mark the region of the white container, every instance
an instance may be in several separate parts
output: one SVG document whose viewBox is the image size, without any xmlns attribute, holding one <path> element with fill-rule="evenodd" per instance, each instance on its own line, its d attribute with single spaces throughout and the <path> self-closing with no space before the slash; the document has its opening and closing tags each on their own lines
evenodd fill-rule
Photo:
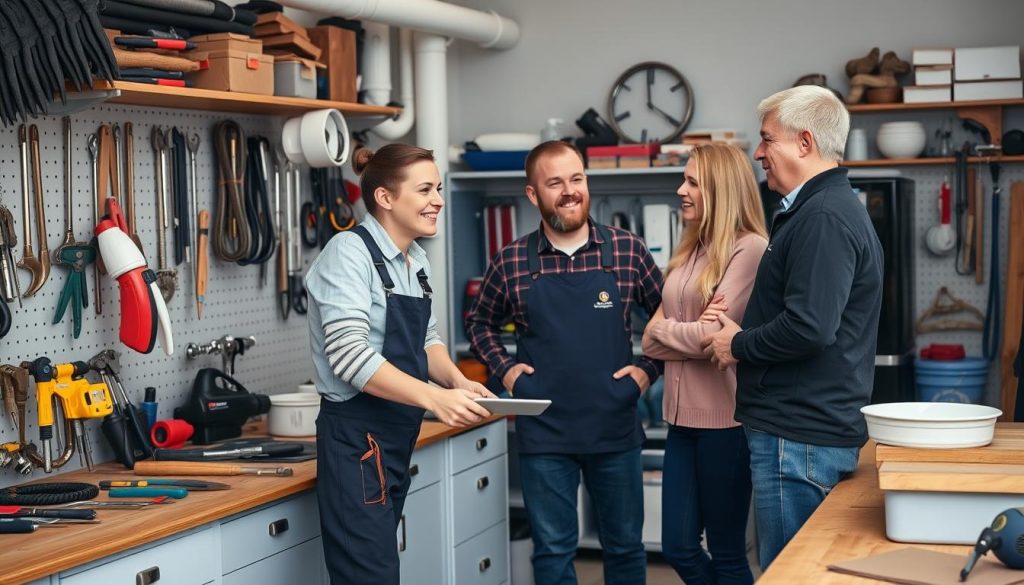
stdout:
<svg viewBox="0 0 1024 585">
<path fill-rule="evenodd" d="M 274 436 L 305 437 L 316 435 L 316 420 L 320 407 L 320 398 L 318 394 L 303 393 L 295 393 L 270 395 L 271 405 L 268 427 L 269 434 Z"/>
<path fill-rule="evenodd" d="M 885 491 L 886 536 L 892 541 L 909 543 L 973 545 L 982 529 L 990 524 L 997 515 L 1006 509 L 1024 506 L 1024 494 L 961 493 L 910 491 Z"/>
<path fill-rule="evenodd" d="M 297 390 L 298 393 L 311 393 L 316 394 L 317 392 L 316 386 L 313 382 L 308 382 L 303 384 L 298 385 Z"/>
<path fill-rule="evenodd" d="M 923 151 L 926 145 L 927 135 L 921 122 L 911 121 L 909 122 L 890 122 L 881 125 L 876 139 L 879 150 L 883 156 L 893 159 L 917 158 Z"/>
<path fill-rule="evenodd" d="M 846 160 L 853 161 L 868 160 L 868 148 L 866 131 L 862 128 L 852 128 L 849 133 L 845 156 Z"/>
<path fill-rule="evenodd" d="M 861 409 L 866 419 L 869 436 L 877 442 L 896 446 L 918 448 L 964 448 L 985 446 L 992 442 L 996 420 L 1003 413 L 998 409 L 981 405 L 953 403 L 925 402 L 906 402 L 867 405 Z"/>
<path fill-rule="evenodd" d="M 1021 51 L 1020 46 L 1000 46 L 996 47 L 957 48 L 955 52 L 954 65 L 954 80 L 959 81 L 975 81 L 1009 79 L 1017 79 L 1021 77 Z"/>
<path fill-rule="evenodd" d="M 284 60 L 276 61 L 274 65 L 274 96 L 315 99 L 317 92 L 317 72 L 314 62 L 296 57 L 294 60 Z"/>
</svg>

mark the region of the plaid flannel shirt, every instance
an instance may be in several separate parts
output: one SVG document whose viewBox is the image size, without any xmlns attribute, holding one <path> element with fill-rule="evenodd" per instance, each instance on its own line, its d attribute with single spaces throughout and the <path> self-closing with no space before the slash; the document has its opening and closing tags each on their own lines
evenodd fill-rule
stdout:
<svg viewBox="0 0 1024 585">
<path fill-rule="evenodd" d="M 527 234 L 500 251 L 490 263 L 480 290 L 465 321 L 465 330 L 474 354 L 487 365 L 492 376 L 500 380 L 516 362 L 509 356 L 501 342 L 500 328 L 511 319 L 519 332 L 529 329 L 526 293 L 532 281 L 528 266 Z M 642 239 L 630 231 L 608 226 L 613 242 L 613 268 L 623 306 L 623 329 L 631 335 L 631 317 L 634 304 L 644 307 L 649 317 L 661 303 L 662 275 Z M 553 248 L 541 229 L 538 254 L 542 274 L 574 273 L 601 270 L 601 245 L 603 241 L 591 219 L 589 239 L 583 247 L 571 256 Z M 661 361 L 640 355 L 633 363 L 647 373 L 652 383 L 660 376 L 663 365 Z"/>
</svg>

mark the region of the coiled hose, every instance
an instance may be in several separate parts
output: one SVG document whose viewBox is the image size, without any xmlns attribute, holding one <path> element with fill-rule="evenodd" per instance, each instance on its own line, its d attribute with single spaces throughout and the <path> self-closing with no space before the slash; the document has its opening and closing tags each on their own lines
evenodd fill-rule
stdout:
<svg viewBox="0 0 1024 585">
<path fill-rule="evenodd" d="M 244 261 L 249 255 L 252 237 L 245 209 L 243 178 L 246 172 L 246 145 L 244 133 L 239 125 L 234 120 L 225 120 L 215 127 L 214 144 L 218 168 L 218 195 L 211 234 L 213 253 L 222 260 L 232 262 Z"/>
</svg>

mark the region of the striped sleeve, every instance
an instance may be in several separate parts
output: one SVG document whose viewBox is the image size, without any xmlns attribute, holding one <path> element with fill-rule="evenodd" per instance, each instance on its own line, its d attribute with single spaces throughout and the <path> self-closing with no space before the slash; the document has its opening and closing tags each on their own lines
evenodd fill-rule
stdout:
<svg viewBox="0 0 1024 585">
<path fill-rule="evenodd" d="M 307 291 L 311 300 L 315 302 L 323 323 L 324 343 L 323 351 L 334 375 L 341 380 L 361 390 L 386 359 L 369 345 L 371 294 L 374 273 L 369 253 L 352 238 L 334 238 L 311 268 L 306 278 Z M 384 323 L 375 324 L 383 329 Z"/>
</svg>

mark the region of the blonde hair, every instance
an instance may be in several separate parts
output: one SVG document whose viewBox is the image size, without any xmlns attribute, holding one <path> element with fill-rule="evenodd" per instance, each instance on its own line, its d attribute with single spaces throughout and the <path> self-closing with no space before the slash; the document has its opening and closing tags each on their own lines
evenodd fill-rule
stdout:
<svg viewBox="0 0 1024 585">
<path fill-rule="evenodd" d="M 781 91 L 761 101 L 756 111 L 762 121 L 769 115 L 774 114 L 782 128 L 793 135 L 807 129 L 811 133 L 816 143 L 820 157 L 825 160 L 842 161 L 850 125 L 850 116 L 846 107 L 831 90 L 817 86 L 803 85 Z"/>
<path fill-rule="evenodd" d="M 687 225 L 666 269 L 666 276 L 687 261 L 703 245 L 707 251 L 708 263 L 698 278 L 697 288 L 706 303 L 710 301 L 727 268 L 737 239 L 741 234 L 752 233 L 767 237 L 763 209 L 752 167 L 745 153 L 735 146 L 722 144 L 706 144 L 694 148 L 689 159 L 695 164 L 698 186 L 701 191 L 704 211 L 700 220 Z"/>
</svg>

